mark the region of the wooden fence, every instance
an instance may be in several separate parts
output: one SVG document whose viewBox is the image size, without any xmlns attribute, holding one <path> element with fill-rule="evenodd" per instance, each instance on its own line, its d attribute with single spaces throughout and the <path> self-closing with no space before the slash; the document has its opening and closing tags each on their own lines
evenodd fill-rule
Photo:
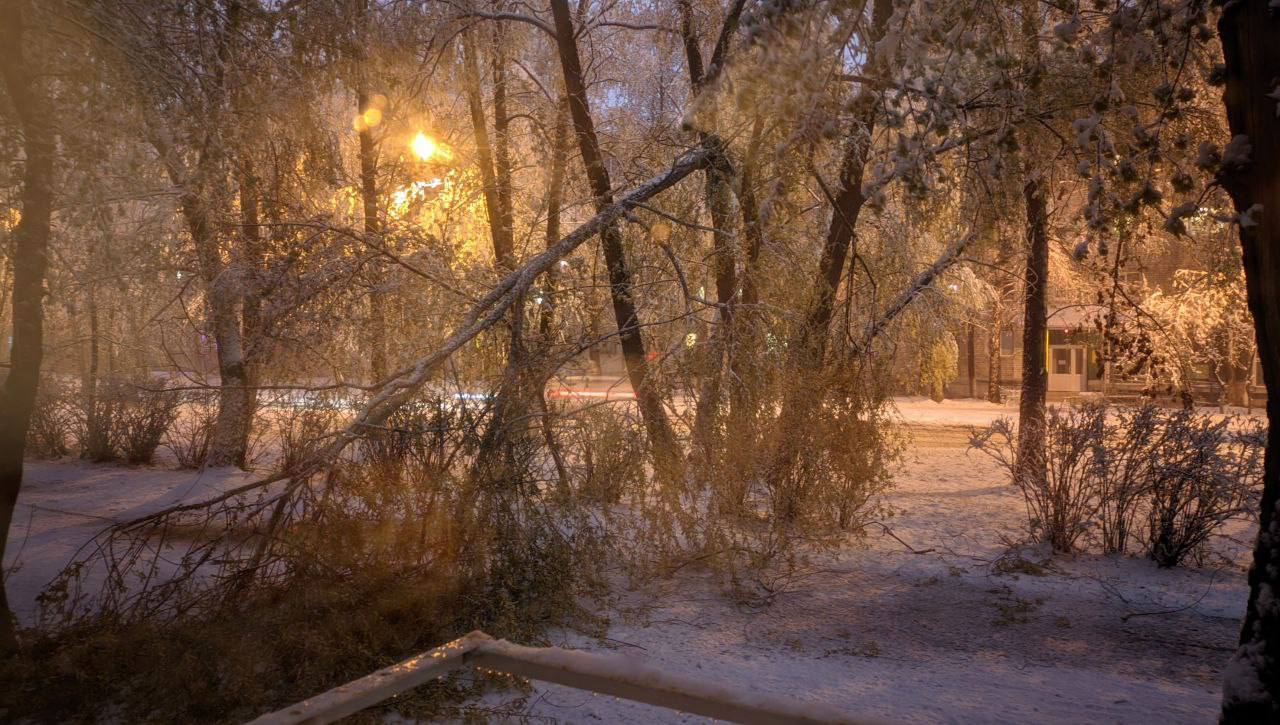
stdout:
<svg viewBox="0 0 1280 725">
<path fill-rule="evenodd" d="M 748 687 L 736 687 L 677 676 L 627 657 L 555 648 L 528 648 L 492 638 L 477 630 L 457 640 L 278 711 L 258 717 L 250 725 L 291 725 L 297 723 L 328 723 L 357 712 L 448 673 L 468 667 L 549 682 L 726 721 L 755 724 L 872 723 L 873 719 L 855 718 L 835 708 L 758 692 Z"/>
</svg>

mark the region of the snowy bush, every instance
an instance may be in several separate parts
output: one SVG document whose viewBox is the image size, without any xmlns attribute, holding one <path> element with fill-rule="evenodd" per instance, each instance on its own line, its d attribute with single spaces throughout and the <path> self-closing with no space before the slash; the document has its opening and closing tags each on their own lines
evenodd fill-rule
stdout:
<svg viewBox="0 0 1280 725">
<path fill-rule="evenodd" d="M 340 421 L 338 402 L 326 399 L 319 399 L 302 406 L 288 408 L 274 420 L 279 456 L 277 462 L 278 469 L 283 472 L 291 472 L 308 459 L 326 442 L 328 436 L 338 427 Z"/>
<path fill-rule="evenodd" d="M 1142 541 L 1144 552 L 1162 566 L 1176 566 L 1210 539 L 1224 523 L 1251 510 L 1261 485 L 1263 433 L 1259 426 L 1230 417 L 1217 419 L 1208 414 L 1183 409 L 1169 410 L 1150 404 L 1138 408 L 1110 407 L 1100 402 L 1050 408 L 1047 417 L 1046 459 L 1048 475 L 1043 486 L 1030 482 L 1019 484 L 1027 503 L 1029 531 L 1034 539 L 1051 544 L 1056 551 L 1071 552 L 1087 539 L 1097 542 L 1104 553 L 1127 553 L 1136 538 Z M 1012 421 L 1002 418 L 985 431 L 975 432 L 970 445 L 999 461 L 1016 484 L 1016 441 Z"/>
<path fill-rule="evenodd" d="M 1165 430 L 1151 460 L 1148 488 L 1148 525 L 1145 541 L 1148 555 L 1163 567 L 1176 566 L 1205 543 L 1225 521 L 1255 509 L 1261 486 L 1266 431 L 1258 424 L 1238 427 L 1234 418 L 1214 420 L 1208 415 L 1185 410 L 1165 414 L 1163 425 Z"/>
<path fill-rule="evenodd" d="M 1012 421 L 1003 417 L 985 431 L 975 432 L 970 445 L 995 459 L 1010 475 L 1023 494 L 1027 509 L 1029 531 L 1035 540 L 1050 544 L 1055 551 L 1072 552 L 1094 520 L 1098 507 L 1093 474 L 1106 415 L 1105 405 L 1087 404 L 1081 406 L 1052 408 L 1047 411 L 1045 445 L 1046 476 L 1043 481 L 1017 476 L 1017 441 Z"/>
<path fill-rule="evenodd" d="M 98 462 L 117 460 L 124 404 L 123 396 L 116 386 L 99 380 L 93 387 L 87 389 L 82 385 L 79 394 L 75 396 L 73 435 L 81 458 Z"/>
<path fill-rule="evenodd" d="M 921 356 L 920 383 L 927 395 L 936 402 L 944 401 L 947 384 L 958 376 L 959 351 L 954 336 L 944 335 L 932 341 Z"/>
<path fill-rule="evenodd" d="M 213 392 L 198 391 L 186 394 L 178 415 L 163 436 L 163 445 L 170 450 L 180 468 L 189 469 L 196 469 L 202 466 L 207 456 L 217 412 L 217 403 Z"/>
<path fill-rule="evenodd" d="M 640 423 L 632 417 L 605 410 L 592 410 L 570 419 L 566 439 L 572 458 L 567 461 L 574 492 L 590 501 L 602 504 L 612 504 L 642 492 L 646 481 L 644 438 Z"/>
<path fill-rule="evenodd" d="M 121 456 L 129 464 L 150 464 L 166 433 L 176 420 L 182 399 L 178 391 L 159 389 L 132 388 L 123 391 L 124 403 L 117 419 L 119 430 L 117 438 Z"/>
<path fill-rule="evenodd" d="M 43 379 L 40 383 L 34 405 L 27 436 L 26 451 L 28 456 L 39 459 L 49 459 L 62 457 L 69 453 L 68 436 L 74 423 L 72 401 L 58 390 L 58 381 Z"/>
<path fill-rule="evenodd" d="M 425 399 L 412 401 L 399 409 L 387 420 L 383 429 L 370 431 L 360 439 L 357 460 L 372 466 L 395 466 L 410 465 L 421 472 L 442 472 L 445 466 L 451 432 L 465 428 L 472 422 L 467 408 L 451 410 L 442 399 Z"/>
<path fill-rule="evenodd" d="M 1152 404 L 1139 407 L 1113 407 L 1101 436 L 1095 442 L 1094 488 L 1098 501 L 1098 518 L 1100 543 L 1104 554 L 1124 554 L 1134 536 L 1141 536 L 1140 525 L 1136 520 L 1146 504 L 1150 485 L 1150 468 L 1165 435 L 1170 433 L 1162 409 Z"/>
<path fill-rule="evenodd" d="M 122 460 L 131 464 L 147 464 L 151 463 L 166 434 L 177 418 L 182 399 L 177 391 L 158 387 L 149 379 L 109 378 L 95 381 L 92 386 L 81 385 L 72 393 L 51 397 L 38 406 L 39 434 L 44 446 L 54 451 L 60 439 L 64 444 L 68 433 L 73 440 L 81 458 L 101 462 Z"/>
<path fill-rule="evenodd" d="M 851 367 L 817 376 L 788 376 L 785 366 L 769 372 L 775 376 L 755 391 L 749 415 L 726 417 L 725 446 L 696 465 L 691 476 L 697 486 L 692 493 L 680 492 L 690 504 L 681 509 L 683 557 L 693 556 L 723 570 L 736 597 L 755 602 L 772 598 L 808 565 L 814 554 L 863 535 L 868 522 L 885 516 L 879 496 L 891 486 L 891 470 L 902 443 L 886 407 L 889 376 L 884 369 Z"/>
</svg>

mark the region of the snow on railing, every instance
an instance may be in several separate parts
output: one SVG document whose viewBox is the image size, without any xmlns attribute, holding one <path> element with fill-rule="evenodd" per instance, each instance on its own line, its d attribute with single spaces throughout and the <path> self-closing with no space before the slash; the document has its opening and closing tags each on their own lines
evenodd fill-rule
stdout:
<svg viewBox="0 0 1280 725">
<path fill-rule="evenodd" d="M 250 725 L 282 725 L 298 723 L 330 723 L 451 672 L 468 666 L 553 683 L 732 722 L 745 723 L 872 723 L 872 719 L 856 718 L 825 704 L 808 703 L 669 673 L 629 658 L 557 648 L 528 648 L 492 638 L 483 632 L 475 631 L 459 639 L 299 703 L 255 719 Z"/>
</svg>

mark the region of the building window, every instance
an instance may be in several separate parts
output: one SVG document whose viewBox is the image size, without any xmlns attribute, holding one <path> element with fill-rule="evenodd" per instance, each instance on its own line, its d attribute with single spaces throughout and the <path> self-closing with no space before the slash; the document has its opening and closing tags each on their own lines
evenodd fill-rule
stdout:
<svg viewBox="0 0 1280 725">
<path fill-rule="evenodd" d="M 1142 287 L 1144 284 L 1144 274 L 1140 271 L 1125 271 L 1120 274 L 1122 282 L 1131 287 Z"/>
<path fill-rule="evenodd" d="M 1010 329 L 1002 329 L 1000 337 L 1000 355 L 1011 356 L 1015 354 L 1015 331 Z"/>
</svg>

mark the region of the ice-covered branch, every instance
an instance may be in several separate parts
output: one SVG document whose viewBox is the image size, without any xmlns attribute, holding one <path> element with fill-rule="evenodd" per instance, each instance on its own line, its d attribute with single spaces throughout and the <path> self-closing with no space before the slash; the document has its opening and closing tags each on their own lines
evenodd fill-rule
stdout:
<svg viewBox="0 0 1280 725">
<path fill-rule="evenodd" d="M 878 319 L 869 323 L 861 339 L 856 346 L 856 351 L 865 351 L 888 325 L 895 318 L 907 307 L 946 270 L 955 264 L 968 246 L 973 242 L 975 236 L 970 233 L 953 242 L 936 261 L 914 278 L 911 284 L 892 300 Z"/>
<path fill-rule="evenodd" d="M 379 426 L 418 390 L 453 353 L 500 320 L 511 307 L 543 273 L 606 227 L 618 221 L 627 213 L 706 165 L 711 154 L 707 147 L 699 147 L 677 159 L 666 172 L 652 178 L 601 211 L 579 227 L 502 279 L 485 295 L 476 302 L 457 329 L 432 352 L 396 372 L 378 386 L 377 391 L 347 427 L 335 436 L 333 441 L 292 472 L 261 479 L 229 490 L 215 497 L 199 502 L 177 505 L 119 525 L 113 528 L 130 528 L 144 522 L 213 505 L 289 478 L 292 490 L 337 457 L 368 428 Z"/>
</svg>

